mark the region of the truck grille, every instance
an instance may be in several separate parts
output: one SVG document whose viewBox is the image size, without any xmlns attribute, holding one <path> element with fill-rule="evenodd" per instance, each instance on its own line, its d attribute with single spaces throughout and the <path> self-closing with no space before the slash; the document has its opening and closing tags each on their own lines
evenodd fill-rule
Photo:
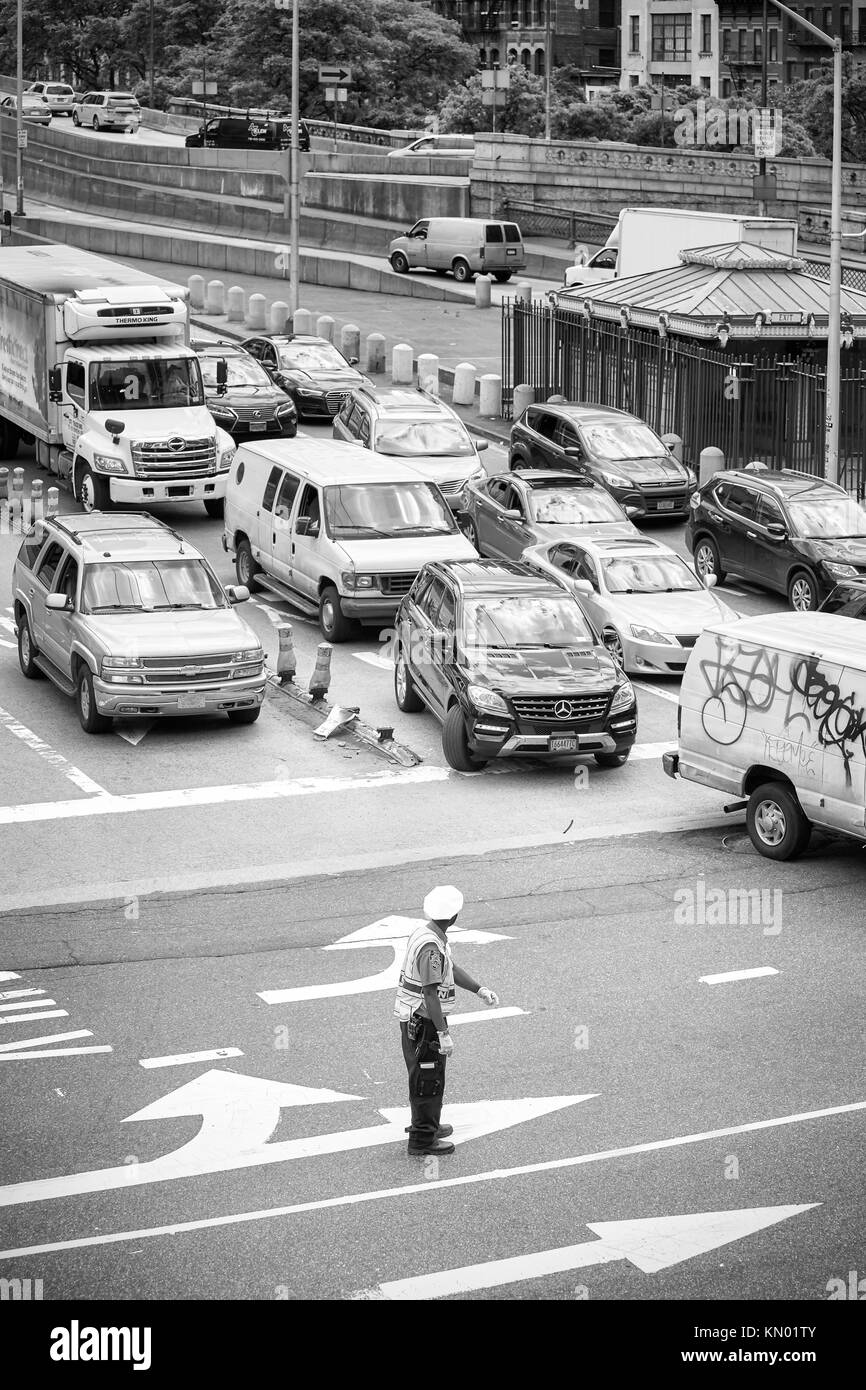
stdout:
<svg viewBox="0 0 866 1390">
<path fill-rule="evenodd" d="M 417 576 L 415 572 L 411 573 L 382 575 L 379 580 L 382 593 L 390 595 L 404 595 L 408 593 Z"/>
<path fill-rule="evenodd" d="M 571 726 L 578 723 L 586 723 L 602 719 L 607 710 L 610 698 L 609 691 L 582 695 L 569 695 L 533 696 L 512 698 L 511 702 L 519 719 L 537 723 L 551 724 L 557 727 Z M 561 712 L 554 712 L 559 705 Z"/>
<path fill-rule="evenodd" d="M 151 479 L 166 479 L 203 477 L 216 473 L 216 444 L 213 438 L 183 440 L 178 437 L 174 440 L 148 441 L 132 444 L 132 458 L 136 477 Z"/>
<path fill-rule="evenodd" d="M 195 656 L 188 659 L 181 659 L 176 656 L 168 657 L 143 657 L 143 664 L 146 684 L 161 685 L 179 684 L 196 685 L 231 680 L 232 659 L 233 653 L 221 653 L 211 655 Z"/>
</svg>

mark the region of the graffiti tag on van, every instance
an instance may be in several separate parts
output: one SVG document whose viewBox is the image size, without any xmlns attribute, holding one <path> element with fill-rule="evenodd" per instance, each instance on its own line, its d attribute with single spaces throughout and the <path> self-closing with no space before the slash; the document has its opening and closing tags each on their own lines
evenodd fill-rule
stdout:
<svg viewBox="0 0 866 1390">
<path fill-rule="evenodd" d="M 764 755 L 768 760 L 794 767 L 798 772 L 813 777 L 817 775 L 817 770 L 813 764 L 815 754 L 818 750 L 815 746 L 805 745 L 801 742 L 782 736 L 765 733 L 765 748 Z"/>
<path fill-rule="evenodd" d="M 866 755 L 866 711 L 855 691 L 844 697 L 839 686 L 818 669 L 819 659 L 815 657 L 800 658 L 792 664 L 791 677 L 793 687 L 802 696 L 807 707 L 818 722 L 817 737 L 822 746 L 837 749 L 843 757 L 846 785 L 851 786 L 850 762 L 854 757 L 858 744 Z"/>
<path fill-rule="evenodd" d="M 795 711 L 792 706 L 796 692 L 793 687 L 780 681 L 779 668 L 780 653 L 770 653 L 763 647 L 732 644 L 730 640 L 716 637 L 714 657 L 701 662 L 700 668 L 709 692 L 702 707 L 701 716 L 704 733 L 715 742 L 728 747 L 735 744 L 744 732 L 748 710 L 763 712 L 769 710 L 779 694 L 788 697 L 782 716 L 784 729 L 790 730 L 797 720 L 802 720 L 807 730 L 810 722 L 805 714 Z"/>
</svg>

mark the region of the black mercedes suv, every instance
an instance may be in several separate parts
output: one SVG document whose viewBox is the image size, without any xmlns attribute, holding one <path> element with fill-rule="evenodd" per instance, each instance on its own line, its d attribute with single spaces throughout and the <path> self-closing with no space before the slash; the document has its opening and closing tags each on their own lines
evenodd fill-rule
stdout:
<svg viewBox="0 0 866 1390">
<path fill-rule="evenodd" d="M 618 767 L 626 761 L 637 736 L 637 712 L 634 688 L 611 658 L 576 600 L 559 586 L 520 564 L 480 559 L 476 561 L 427 563 L 401 604 L 396 617 L 395 695 L 399 710 L 409 713 L 428 708 L 442 724 L 442 746 L 448 764 L 460 772 L 479 771 L 493 757 L 521 755 L 544 759 L 592 755 L 601 767 Z"/>
</svg>

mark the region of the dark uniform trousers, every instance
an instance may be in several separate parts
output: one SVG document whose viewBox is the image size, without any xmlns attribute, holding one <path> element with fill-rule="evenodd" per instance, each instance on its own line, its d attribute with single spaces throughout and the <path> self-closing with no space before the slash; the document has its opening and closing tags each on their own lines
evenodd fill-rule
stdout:
<svg viewBox="0 0 866 1390">
<path fill-rule="evenodd" d="M 408 1023 L 400 1023 L 403 1053 L 408 1072 L 411 1121 L 408 1141 L 411 1148 L 432 1147 L 440 1122 L 444 1093 L 446 1060 L 439 1048 L 437 1031 L 431 1019 L 415 1017 Z"/>
</svg>

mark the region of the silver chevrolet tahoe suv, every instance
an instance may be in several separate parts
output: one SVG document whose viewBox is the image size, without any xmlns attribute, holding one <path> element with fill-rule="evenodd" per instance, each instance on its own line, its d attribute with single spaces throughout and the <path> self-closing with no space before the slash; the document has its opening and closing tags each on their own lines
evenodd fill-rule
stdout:
<svg viewBox="0 0 866 1390">
<path fill-rule="evenodd" d="M 258 718 L 265 690 L 264 654 L 255 632 L 231 607 L 250 596 L 242 585 L 224 589 L 205 559 L 181 535 L 147 514 L 93 512 L 37 521 L 25 537 L 13 570 L 13 598 L 20 667 L 28 680 L 47 675 L 62 692 L 75 698 L 82 729 L 93 734 L 108 730 L 114 718 L 195 715 L 224 712 L 233 723 L 249 724 Z"/>
</svg>

